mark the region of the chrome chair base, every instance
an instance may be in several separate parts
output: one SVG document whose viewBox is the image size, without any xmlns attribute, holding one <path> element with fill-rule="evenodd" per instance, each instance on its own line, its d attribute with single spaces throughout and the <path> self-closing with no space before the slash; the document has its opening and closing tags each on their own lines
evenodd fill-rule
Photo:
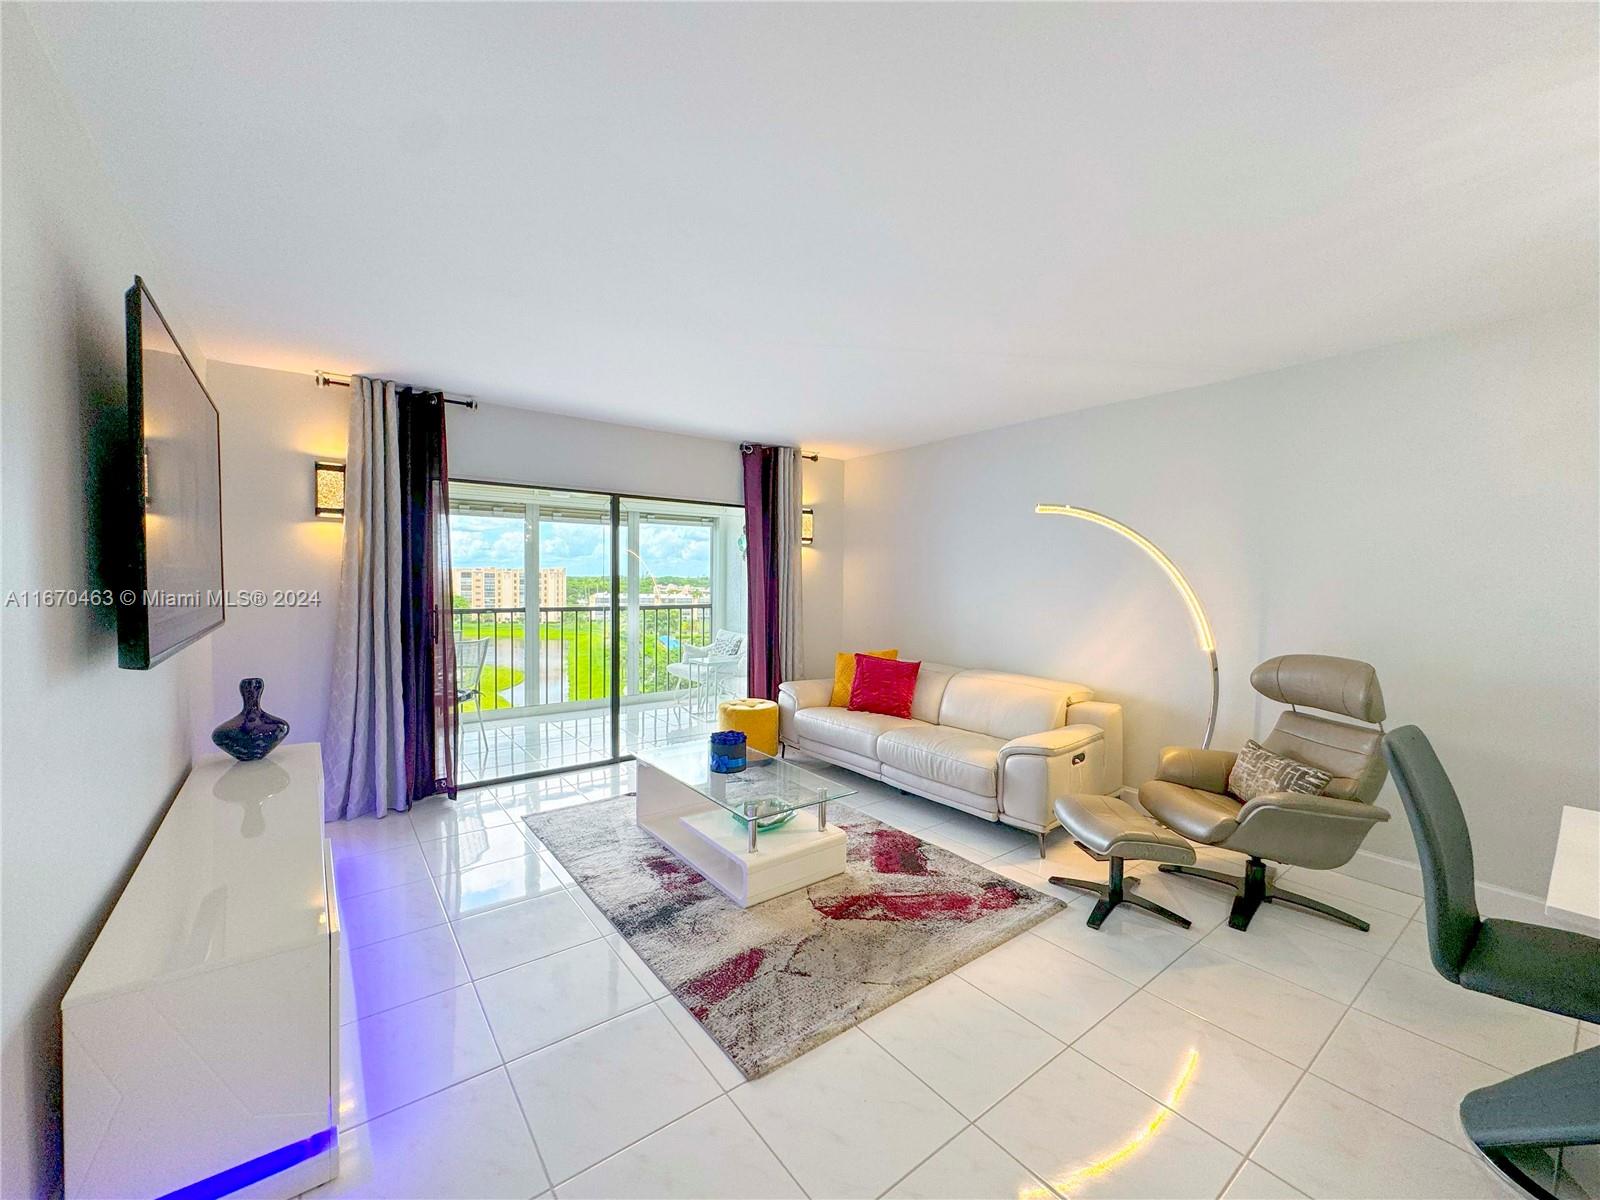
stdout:
<svg viewBox="0 0 1600 1200">
<path fill-rule="evenodd" d="M 1490 1165 L 1519 1189 L 1540 1200 L 1555 1200 L 1561 1165 L 1559 1151 L 1573 1147 L 1600 1145 L 1600 1046 L 1559 1059 L 1497 1083 L 1469 1092 L 1459 1105 L 1462 1130 Z M 1548 1178 L 1549 1185 L 1532 1173 L 1534 1169 Z M 1545 1152 L 1558 1151 L 1553 1162 Z"/>
<path fill-rule="evenodd" d="M 1553 1191 L 1524 1164 L 1504 1151 L 1488 1149 L 1471 1142 L 1473 1152 L 1490 1170 L 1518 1191 L 1534 1200 L 1558 1200 L 1557 1193 Z M 1554 1164 L 1549 1164 L 1552 1177 L 1554 1172 Z M 1547 1181 L 1553 1186 L 1555 1180 L 1551 1178 Z"/>
</svg>

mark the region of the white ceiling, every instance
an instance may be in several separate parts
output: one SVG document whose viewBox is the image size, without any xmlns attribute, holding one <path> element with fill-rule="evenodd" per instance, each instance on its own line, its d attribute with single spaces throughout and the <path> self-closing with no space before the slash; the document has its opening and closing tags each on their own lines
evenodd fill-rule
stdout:
<svg viewBox="0 0 1600 1200">
<path fill-rule="evenodd" d="M 298 369 L 369 370 L 518 405 L 652 427 L 803 444 L 848 456 L 1264 370 L 1594 295 L 1597 247 L 1596 8 L 1588 4 L 744 5 L 371 4 L 34 4 L 29 11 L 128 204 L 170 275 L 148 281 L 215 359 Z"/>
</svg>

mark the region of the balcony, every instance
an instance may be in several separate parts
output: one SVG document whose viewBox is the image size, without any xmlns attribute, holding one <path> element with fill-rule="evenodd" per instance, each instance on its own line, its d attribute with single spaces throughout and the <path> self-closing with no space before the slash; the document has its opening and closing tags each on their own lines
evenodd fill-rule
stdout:
<svg viewBox="0 0 1600 1200">
<path fill-rule="evenodd" d="M 611 756 L 612 615 L 609 607 L 538 607 L 537 652 L 530 657 L 524 608 L 457 608 L 452 615 L 460 662 L 467 662 L 471 642 L 486 642 L 481 679 L 483 731 L 480 738 L 476 704 L 463 705 L 459 781 L 464 784 L 601 760 Z M 680 738 L 701 736 L 715 726 L 715 709 L 666 669 L 684 659 L 684 647 L 708 644 L 715 634 L 710 603 L 634 605 L 622 611 L 618 662 L 623 683 L 619 744 L 622 753 Z M 471 666 L 461 668 L 464 681 Z"/>
</svg>

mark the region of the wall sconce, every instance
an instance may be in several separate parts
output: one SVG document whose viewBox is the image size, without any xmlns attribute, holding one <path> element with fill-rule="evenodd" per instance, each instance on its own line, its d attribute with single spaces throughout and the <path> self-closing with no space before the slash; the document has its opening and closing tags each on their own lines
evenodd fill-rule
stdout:
<svg viewBox="0 0 1600 1200">
<path fill-rule="evenodd" d="M 344 516 L 345 490 L 345 463 L 317 459 L 314 463 L 314 513 L 319 518 L 342 520 Z"/>
<path fill-rule="evenodd" d="M 810 507 L 802 507 L 799 543 L 803 546 L 812 546 L 814 539 L 814 509 Z"/>
</svg>

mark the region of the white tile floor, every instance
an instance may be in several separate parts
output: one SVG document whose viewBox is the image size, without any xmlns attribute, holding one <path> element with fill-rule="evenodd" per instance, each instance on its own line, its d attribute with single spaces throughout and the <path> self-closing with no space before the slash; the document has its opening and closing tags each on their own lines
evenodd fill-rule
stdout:
<svg viewBox="0 0 1600 1200">
<path fill-rule="evenodd" d="M 631 792 L 634 772 L 629 765 L 492 788 L 401 814 L 331 826 L 348 952 L 343 999 L 340 1177 L 316 1196 L 433 1197 L 1079 1197 L 1508 1196 L 1466 1147 L 1454 1114 L 1463 1092 L 1596 1041 L 1597 1029 L 1454 988 L 1430 971 L 1418 899 L 1341 876 L 1293 871 L 1295 887 L 1334 899 L 1374 923 L 1367 935 L 1285 908 L 1264 909 L 1246 934 L 1227 929 L 1225 891 L 1139 867 L 1143 890 L 1194 919 L 1186 932 L 1124 907 L 1097 933 L 1083 925 L 1092 898 L 1061 890 L 1071 908 L 762 1079 L 748 1084 L 520 822 L 525 814 Z M 1092 877 L 1102 869 L 1056 834 L 1042 863 L 1031 838 L 852 776 L 861 809 L 1042 890 L 1049 872 Z"/>
</svg>

